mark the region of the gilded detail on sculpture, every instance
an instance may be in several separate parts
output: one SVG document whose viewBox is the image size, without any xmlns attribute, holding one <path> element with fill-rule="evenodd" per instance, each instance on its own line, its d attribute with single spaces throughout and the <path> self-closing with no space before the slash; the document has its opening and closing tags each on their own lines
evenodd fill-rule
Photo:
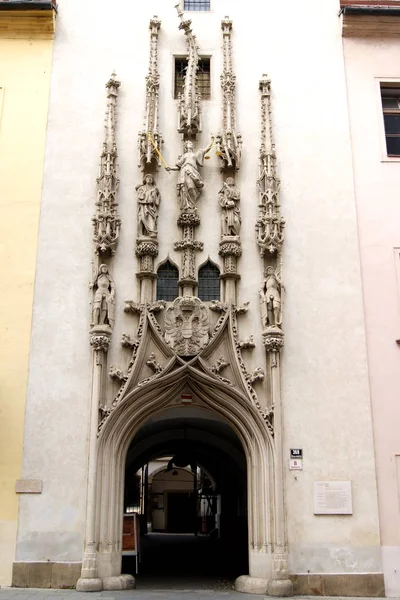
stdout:
<svg viewBox="0 0 400 600">
<path fill-rule="evenodd" d="M 209 321 L 207 309 L 201 301 L 195 297 L 186 296 L 176 299 L 171 307 L 166 310 L 165 317 L 165 340 L 169 345 L 178 355 L 187 356 L 194 356 L 208 343 L 209 337 Z"/>
<path fill-rule="evenodd" d="M 191 141 L 184 142 L 184 150 L 183 155 L 179 156 L 175 167 L 166 167 L 166 171 L 179 171 L 177 186 L 177 193 L 179 200 L 179 205 L 182 212 L 197 210 L 197 202 L 204 184 L 199 170 L 204 164 L 204 156 L 211 149 L 212 142 L 204 149 L 195 150 Z"/>
<path fill-rule="evenodd" d="M 149 27 L 150 31 L 150 53 L 148 74 L 146 78 L 146 106 L 143 130 L 139 134 L 138 142 L 139 156 L 139 167 L 144 171 L 160 164 L 160 156 L 158 152 L 162 148 L 163 140 L 158 128 L 159 102 L 159 84 L 158 61 L 158 33 L 162 22 L 155 16 L 150 21 Z"/>
<path fill-rule="evenodd" d="M 216 139 L 217 155 L 221 158 L 222 162 L 221 170 L 230 169 L 234 169 L 238 170 L 240 166 L 241 148 L 242 142 L 240 133 L 236 133 L 236 110 L 235 97 L 236 77 L 233 70 L 232 51 L 232 21 L 227 17 L 221 22 L 221 26 L 223 33 L 223 59 L 224 63 L 223 72 L 221 76 L 221 84 L 223 95 L 222 130 L 218 135 Z"/>
</svg>

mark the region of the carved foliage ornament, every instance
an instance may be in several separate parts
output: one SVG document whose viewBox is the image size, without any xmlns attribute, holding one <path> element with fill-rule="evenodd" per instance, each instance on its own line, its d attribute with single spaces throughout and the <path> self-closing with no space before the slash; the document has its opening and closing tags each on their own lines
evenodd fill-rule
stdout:
<svg viewBox="0 0 400 600">
<path fill-rule="evenodd" d="M 178 355 L 185 356 L 194 356 L 209 342 L 209 321 L 207 308 L 204 305 L 198 298 L 191 296 L 176 298 L 172 306 L 166 310 L 165 317 L 165 340 L 169 345 Z"/>
</svg>

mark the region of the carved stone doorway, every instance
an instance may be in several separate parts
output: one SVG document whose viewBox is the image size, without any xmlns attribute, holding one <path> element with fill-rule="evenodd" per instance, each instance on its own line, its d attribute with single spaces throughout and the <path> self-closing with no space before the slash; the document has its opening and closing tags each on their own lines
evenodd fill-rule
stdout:
<svg viewBox="0 0 400 600">
<path fill-rule="evenodd" d="M 215 413 L 198 407 L 186 406 L 168 409 L 156 414 L 147 421 L 134 437 L 127 452 L 125 479 L 124 510 L 139 503 L 130 490 L 139 468 L 142 475 L 141 520 L 141 563 L 136 585 L 145 585 L 149 579 L 161 578 L 164 586 L 169 580 L 176 584 L 177 578 L 182 577 L 184 581 L 202 576 L 218 579 L 223 578 L 232 580 L 248 571 L 247 498 L 247 472 L 246 459 L 241 442 L 230 426 Z M 135 575 L 135 562 L 130 556 L 123 553 L 122 572 Z"/>
<path fill-rule="evenodd" d="M 261 414 L 239 387 L 216 377 L 205 368 L 201 357 L 186 361 L 173 356 L 168 367 L 157 377 L 151 378 L 127 392 L 102 425 L 98 441 L 95 519 L 96 568 L 104 589 L 117 589 L 121 582 L 125 466 L 129 466 L 131 455 L 130 446 L 135 447 L 135 456 L 139 456 L 139 443 L 145 446 L 145 439 L 140 440 L 141 432 L 158 420 L 164 422 L 167 411 L 201 411 L 190 415 L 203 415 L 207 423 L 205 438 L 212 434 L 208 432 L 214 421 L 229 431 L 241 448 L 240 464 L 246 463 L 244 488 L 247 493 L 248 568 L 236 582 L 237 589 L 259 593 L 278 581 L 280 594 L 280 580 L 284 581 L 285 571 L 281 566 L 286 559 L 283 537 L 283 509 L 275 494 L 275 457 L 273 437 Z M 219 431 L 215 431 L 214 438 L 220 438 Z"/>
</svg>

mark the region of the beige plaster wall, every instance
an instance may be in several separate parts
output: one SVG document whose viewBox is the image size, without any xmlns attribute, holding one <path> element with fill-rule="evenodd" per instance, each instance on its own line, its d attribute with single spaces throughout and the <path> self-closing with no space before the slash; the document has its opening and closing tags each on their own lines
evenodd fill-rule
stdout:
<svg viewBox="0 0 400 600">
<path fill-rule="evenodd" d="M 25 399 L 27 381 L 33 293 L 45 141 L 53 41 L 41 39 L 11 39 L 0 31 L 0 179 L 1 183 L 0 206 L 2 221 L 0 240 L 0 254 L 2 258 L 2 275 L 0 287 L 0 455 L 0 585 L 10 585 L 12 564 L 15 554 L 18 508 L 18 498 L 15 492 L 15 481 L 21 477 Z"/>
<path fill-rule="evenodd" d="M 400 336 L 399 289 L 400 261 L 400 204 L 399 199 L 400 159 L 391 159 L 386 156 L 382 111 L 379 84 L 381 80 L 400 82 L 400 41 L 395 39 L 348 39 L 343 39 L 344 47 L 356 194 L 364 297 L 377 473 L 383 563 L 387 596 L 396 596 L 400 595 L 400 542 L 399 465 L 400 441 L 399 431 L 400 413 L 400 350 L 396 343 Z"/>
</svg>

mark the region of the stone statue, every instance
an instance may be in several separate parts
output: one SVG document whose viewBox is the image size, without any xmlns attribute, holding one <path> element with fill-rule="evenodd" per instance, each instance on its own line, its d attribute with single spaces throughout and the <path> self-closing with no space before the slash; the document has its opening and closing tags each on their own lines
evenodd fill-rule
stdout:
<svg viewBox="0 0 400 600">
<path fill-rule="evenodd" d="M 235 186 L 234 178 L 228 177 L 224 183 L 223 187 L 219 193 L 219 203 L 222 208 L 221 225 L 222 223 L 222 236 L 239 236 L 241 224 L 240 210 L 239 206 L 240 196 L 239 190 Z"/>
<path fill-rule="evenodd" d="M 138 228 L 137 233 L 138 237 L 148 237 L 155 238 L 157 235 L 157 227 L 158 213 L 161 197 L 152 175 L 146 174 L 143 179 L 143 183 L 136 186 L 136 188 L 138 199 L 137 215 L 138 223 Z"/>
<path fill-rule="evenodd" d="M 102 325 L 109 325 L 111 329 L 113 328 L 115 319 L 115 284 L 109 273 L 108 266 L 102 263 L 99 267 L 98 273 L 92 285 L 94 291 L 93 304 L 93 326 Z"/>
<path fill-rule="evenodd" d="M 262 324 L 264 328 L 276 326 L 280 328 L 282 324 L 281 311 L 281 289 L 282 285 L 281 282 L 273 268 L 274 267 L 269 266 L 266 271 L 266 276 L 263 282 L 263 286 L 260 292 L 261 313 L 262 317 Z"/>
<path fill-rule="evenodd" d="M 181 211 L 193 210 L 197 210 L 196 203 L 204 183 L 202 180 L 198 169 L 203 166 L 204 156 L 211 148 L 213 141 L 203 150 L 194 151 L 192 142 L 187 140 L 184 144 L 184 153 L 179 157 L 175 167 L 166 167 L 166 171 L 179 171 L 177 190 L 180 203 L 180 207 Z"/>
</svg>

